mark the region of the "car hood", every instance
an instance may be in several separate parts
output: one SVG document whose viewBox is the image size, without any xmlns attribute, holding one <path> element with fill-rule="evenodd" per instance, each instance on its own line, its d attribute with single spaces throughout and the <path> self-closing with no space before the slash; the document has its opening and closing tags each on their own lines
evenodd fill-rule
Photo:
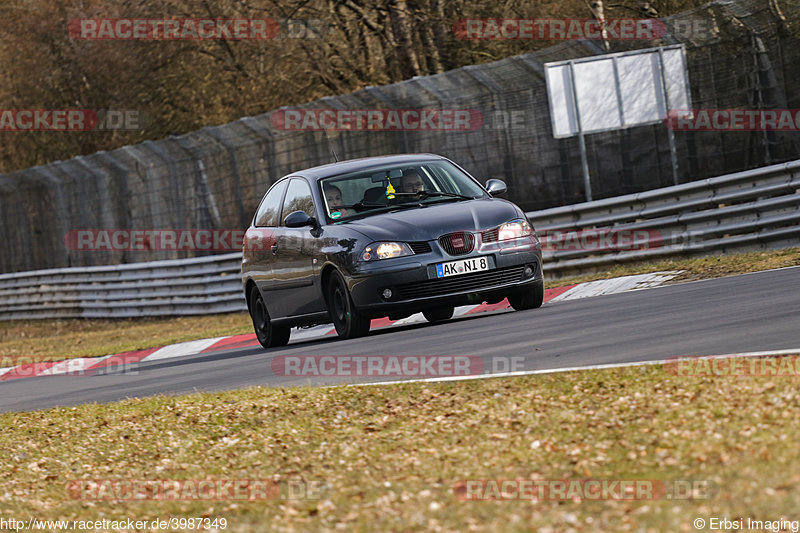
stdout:
<svg viewBox="0 0 800 533">
<path fill-rule="evenodd" d="M 436 204 L 421 208 L 405 209 L 375 215 L 347 222 L 346 226 L 363 234 L 372 241 L 387 240 L 414 241 L 433 240 L 442 235 L 457 231 L 472 231 L 489 229 L 511 220 L 525 216 L 519 208 L 507 201 L 500 199 L 479 199 L 474 200 Z"/>
</svg>

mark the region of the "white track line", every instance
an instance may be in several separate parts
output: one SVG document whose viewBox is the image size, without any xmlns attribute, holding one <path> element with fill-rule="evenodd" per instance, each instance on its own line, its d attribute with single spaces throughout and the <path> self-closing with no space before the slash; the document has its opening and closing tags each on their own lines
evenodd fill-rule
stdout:
<svg viewBox="0 0 800 533">
<path fill-rule="evenodd" d="M 558 373 L 575 371 L 592 370 L 655 365 L 672 363 L 675 359 L 662 360 L 594 365 L 538 370 L 521 371 L 463 376 L 453 376 L 415 379 L 356 384 L 348 384 L 348 386 L 359 386 L 394 385 L 404 383 L 460 381 L 533 375 Z M 739 357 L 762 357 L 792 355 L 800 355 L 800 348 L 784 350 L 740 353 L 720 355 L 676 356 L 677 357 L 695 357 L 699 359 L 705 359 Z"/>
</svg>

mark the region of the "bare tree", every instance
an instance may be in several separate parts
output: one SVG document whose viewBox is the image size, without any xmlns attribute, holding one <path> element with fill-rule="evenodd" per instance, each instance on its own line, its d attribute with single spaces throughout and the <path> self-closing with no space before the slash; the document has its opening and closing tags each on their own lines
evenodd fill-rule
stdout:
<svg viewBox="0 0 800 533">
<path fill-rule="evenodd" d="M 556 2 L 521 2 L 489 3 L 476 0 L 202 0 L 3 0 L 0 4 L 0 68 L 7 75 L 0 77 L 0 96 L 6 108 L 33 108 L 136 109 L 153 118 L 145 130 L 57 136 L 47 132 L 0 132 L 0 171 L 7 171 L 184 132 L 289 105 L 297 105 L 323 96 L 347 93 L 369 85 L 381 85 L 477 63 L 492 61 L 550 46 L 553 41 L 499 40 L 475 41 L 458 39 L 453 32 L 454 22 L 462 18 L 497 18 L 586 17 L 587 5 L 601 24 L 616 13 L 665 16 L 704 4 L 708 0 L 560 0 Z M 66 30 L 68 21 L 78 18 L 162 18 L 173 17 L 263 18 L 324 21 L 324 35 L 285 36 L 261 41 L 208 40 L 204 41 L 92 41 L 71 38 Z M 604 47 L 609 48 L 608 34 L 603 32 Z"/>
<path fill-rule="evenodd" d="M 590 8 L 601 27 L 601 34 L 604 48 L 607 52 L 609 50 L 608 35 L 604 10 L 604 4 L 603 0 L 590 0 Z"/>
<path fill-rule="evenodd" d="M 406 0 L 388 0 L 387 5 L 389 12 L 389 16 L 391 23 L 393 40 L 397 49 L 397 53 L 401 63 L 401 71 L 404 78 L 410 78 L 422 74 L 418 58 L 413 46 L 408 18 L 408 6 Z"/>
</svg>

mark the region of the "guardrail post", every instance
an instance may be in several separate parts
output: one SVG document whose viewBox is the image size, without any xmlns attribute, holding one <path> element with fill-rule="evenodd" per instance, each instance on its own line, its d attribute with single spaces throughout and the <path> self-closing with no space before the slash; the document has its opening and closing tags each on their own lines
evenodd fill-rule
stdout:
<svg viewBox="0 0 800 533">
<path fill-rule="evenodd" d="M 574 61 L 569 61 L 570 75 L 571 80 L 570 82 L 573 98 L 575 104 L 574 108 L 576 116 L 576 120 L 578 127 L 579 146 L 581 158 L 581 162 L 584 181 L 586 201 L 592 201 L 592 194 L 585 140 L 584 134 L 582 126 L 576 85 L 574 82 L 575 78 L 574 67 Z"/>
<path fill-rule="evenodd" d="M 671 128 L 667 127 L 671 158 L 671 162 L 674 186 L 679 184 L 677 151 L 674 132 Z M 669 90 L 667 82 L 664 61 L 664 51 L 663 47 L 659 47 L 659 64 L 661 77 L 662 89 L 664 96 L 666 113 L 668 114 L 671 109 Z"/>
</svg>

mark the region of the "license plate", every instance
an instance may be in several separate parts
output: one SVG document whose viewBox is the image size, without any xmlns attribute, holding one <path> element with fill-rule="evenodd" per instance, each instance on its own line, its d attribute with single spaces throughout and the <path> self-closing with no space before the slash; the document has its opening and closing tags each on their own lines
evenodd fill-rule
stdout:
<svg viewBox="0 0 800 533">
<path fill-rule="evenodd" d="M 440 278 L 451 276 L 464 274 L 481 271 L 485 271 L 490 269 L 488 256 L 484 256 L 438 264 L 436 266 L 437 277 Z"/>
</svg>

